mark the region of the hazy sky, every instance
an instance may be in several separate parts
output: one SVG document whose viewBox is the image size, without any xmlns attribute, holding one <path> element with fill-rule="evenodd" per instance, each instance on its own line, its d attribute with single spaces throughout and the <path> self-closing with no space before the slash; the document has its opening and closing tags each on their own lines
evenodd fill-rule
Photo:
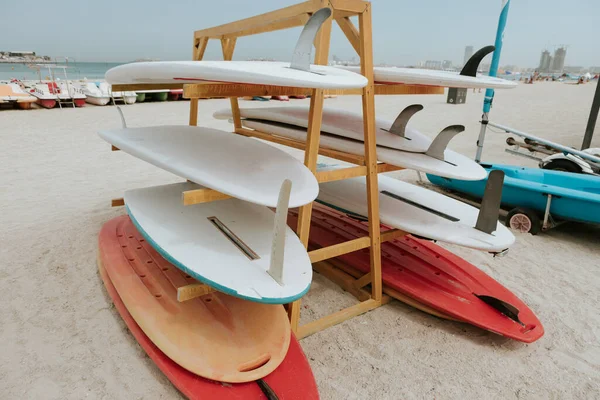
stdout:
<svg viewBox="0 0 600 400">
<path fill-rule="evenodd" d="M 190 59 L 193 31 L 247 17 L 296 3 L 301 0 L 104 0 L 100 1 L 72 0 L 49 1 L 33 0 L 0 0 L 0 11 L 3 17 L 0 26 L 0 50 L 31 50 L 43 55 L 66 56 L 81 61 L 129 61 L 140 58 L 158 58 L 164 60 Z M 417 0 L 373 0 L 373 10 L 375 63 L 413 64 L 421 60 L 450 60 L 461 64 L 465 45 L 482 46 L 493 43 L 501 4 L 501 0 Z M 542 48 L 565 44 L 569 46 L 565 65 L 600 66 L 598 39 L 600 32 L 600 0 L 512 0 L 501 64 L 516 64 L 523 67 L 537 67 Z M 290 58 L 300 28 L 239 39 L 233 59 L 268 57 L 286 61 Z M 330 54 L 342 58 L 350 58 L 356 55 L 335 23 Z M 219 59 L 221 55 L 219 42 L 211 40 L 205 59 Z"/>
</svg>

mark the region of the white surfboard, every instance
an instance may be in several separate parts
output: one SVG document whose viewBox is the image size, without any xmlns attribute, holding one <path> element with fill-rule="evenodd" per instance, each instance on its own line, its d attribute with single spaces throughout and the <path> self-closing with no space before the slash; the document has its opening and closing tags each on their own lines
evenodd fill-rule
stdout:
<svg viewBox="0 0 600 400">
<path fill-rule="evenodd" d="M 107 71 L 105 77 L 106 81 L 111 84 L 193 83 L 199 83 L 205 81 L 270 85 L 293 87 L 331 89 L 346 89 L 361 88 L 367 85 L 367 79 L 362 75 L 332 67 L 316 65 L 310 65 L 310 71 L 304 71 L 290 68 L 290 62 L 246 61 L 166 61 L 164 62 L 140 62 L 127 64 L 115 67 Z"/>
<path fill-rule="evenodd" d="M 179 176 L 236 198 L 271 207 L 276 207 L 282 181 L 288 179 L 293 182 L 289 207 L 297 207 L 311 202 L 316 198 L 318 191 L 318 183 L 313 173 L 299 161 L 287 153 L 260 141 L 227 132 L 209 128 L 188 126 L 157 126 L 151 127 L 114 129 L 98 132 L 103 139 L 120 149 L 136 157 Z"/>
<path fill-rule="evenodd" d="M 448 149 L 444 151 L 445 162 L 422 153 L 412 153 L 395 149 L 377 146 L 377 156 L 379 161 L 393 165 L 455 179 L 468 180 L 482 180 L 487 176 L 485 169 L 467 157 Z M 307 134 L 306 129 L 272 122 L 260 122 L 253 120 L 246 119 L 241 121 L 245 127 L 267 133 L 300 141 L 306 141 Z M 323 147 L 358 155 L 364 155 L 364 143 L 338 136 L 321 133 L 320 143 Z"/>
<path fill-rule="evenodd" d="M 124 196 L 128 213 L 140 232 L 164 258 L 193 277 L 221 292 L 242 298 L 263 303 L 282 304 L 296 300 L 308 291 L 312 278 L 312 267 L 307 252 L 297 236 L 288 226 L 276 232 L 279 238 L 284 237 L 283 258 L 280 278 L 270 275 L 273 244 L 275 213 L 266 207 L 232 199 L 188 206 L 182 204 L 180 195 L 183 191 L 201 188 L 197 185 L 186 182 L 127 191 Z M 284 224 L 288 206 L 282 208 Z"/>
<path fill-rule="evenodd" d="M 499 252 L 505 250 L 514 243 L 515 238 L 505 226 L 498 222 L 495 231 L 490 234 L 475 229 L 479 210 L 471 206 L 438 193 L 392 178 L 378 175 L 380 220 L 383 224 L 431 239 L 491 252 Z M 366 179 L 361 177 L 351 179 L 322 183 L 317 201 L 344 211 L 362 216 L 368 216 L 366 189 Z"/>
<path fill-rule="evenodd" d="M 376 118 L 376 140 L 378 145 L 407 151 L 425 152 L 431 143 L 431 139 L 412 127 L 406 126 L 404 132 L 404 137 L 389 132 L 395 121 Z M 363 124 L 362 114 L 343 110 L 326 107 L 323 111 L 321 130 L 327 133 L 358 141 L 364 141 Z M 271 121 L 292 125 L 307 129 L 309 108 L 305 106 L 291 106 L 289 107 L 272 107 L 240 108 L 241 118 Z M 231 109 L 223 109 L 214 113 L 213 117 L 217 119 L 227 119 L 232 118 Z"/>
<path fill-rule="evenodd" d="M 454 72 L 412 68 L 388 67 L 374 67 L 374 78 L 376 83 L 393 84 L 407 84 L 416 85 L 439 86 L 457 88 L 477 88 L 510 89 L 517 87 L 517 82 L 505 80 L 500 78 L 481 75 L 476 77 L 461 75 Z M 342 66 L 344 70 L 360 73 L 360 67 L 350 66 Z"/>
<path fill-rule="evenodd" d="M 367 79 L 360 74 L 331 67 L 310 64 L 312 48 L 316 36 L 323 23 L 331 16 L 332 12 L 330 8 L 322 8 L 311 15 L 300 35 L 290 62 L 246 61 L 192 61 L 148 62 L 127 64 L 110 69 L 106 74 L 106 80 L 112 84 L 169 83 L 196 83 L 206 81 L 270 85 L 294 87 L 330 89 L 350 89 L 361 88 L 367 85 Z"/>
</svg>

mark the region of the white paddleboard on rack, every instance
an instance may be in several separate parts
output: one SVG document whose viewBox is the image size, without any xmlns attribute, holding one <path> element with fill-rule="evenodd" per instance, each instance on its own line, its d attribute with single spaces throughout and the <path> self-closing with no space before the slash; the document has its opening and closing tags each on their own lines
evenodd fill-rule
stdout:
<svg viewBox="0 0 600 400">
<path fill-rule="evenodd" d="M 188 206 L 182 205 L 181 196 L 182 191 L 202 188 L 194 184 L 186 182 L 168 185 L 126 191 L 124 197 L 128 213 L 140 232 L 164 258 L 193 277 L 221 292 L 256 302 L 282 304 L 296 300 L 308 291 L 312 278 L 312 266 L 306 250 L 294 232 L 286 224 L 284 229 L 274 230 L 276 213 L 265 207 L 235 199 L 230 199 Z M 281 277 L 273 277 L 270 272 L 272 251 L 275 244 L 274 233 L 284 240 Z M 284 224 L 287 211 L 286 205 L 282 208 Z"/>
<path fill-rule="evenodd" d="M 300 35 L 290 62 L 246 61 L 181 61 L 132 63 L 116 67 L 107 71 L 105 79 L 112 84 L 193 83 L 199 83 L 209 81 L 242 84 L 249 84 L 328 89 L 353 89 L 365 87 L 369 81 L 363 76 L 353 72 L 332 67 L 310 64 L 312 48 L 317 33 L 324 22 L 330 17 L 332 12 L 330 8 L 322 8 L 311 15 Z"/>
<path fill-rule="evenodd" d="M 318 191 L 318 183 L 314 175 L 300 161 L 283 151 L 260 141 L 227 132 L 209 128 L 189 126 L 156 126 L 155 127 L 125 128 L 101 131 L 99 135 L 112 145 L 138 158 L 181 177 L 239 199 L 270 207 L 276 207 L 281 185 L 284 180 L 289 179 L 292 183 L 290 207 L 296 207 L 310 203 L 316 198 Z"/>
<path fill-rule="evenodd" d="M 467 157 L 448 149 L 444 151 L 445 160 L 440 160 L 429 156 L 423 153 L 413 153 L 381 146 L 377 146 L 377 156 L 379 161 L 405 168 L 430 173 L 429 171 L 437 171 L 433 174 L 445 177 L 466 180 L 482 180 L 487 176 L 485 169 Z M 245 127 L 274 135 L 304 142 L 307 136 L 306 128 L 301 128 L 290 125 L 273 122 L 245 119 L 241 121 Z M 322 147 L 358 155 L 364 155 L 364 142 L 325 133 L 321 133 L 320 143 Z"/>
<path fill-rule="evenodd" d="M 389 132 L 395 121 L 376 118 L 376 141 L 378 145 L 406 151 L 426 151 L 431 143 L 431 139 L 417 130 L 409 126 L 405 126 L 404 137 Z M 344 110 L 324 107 L 321 128 L 322 132 L 331 134 L 358 141 L 364 141 L 363 124 L 363 118 L 362 113 L 349 112 Z M 240 108 L 241 118 L 269 121 L 292 125 L 306 129 L 308 125 L 309 106 L 291 106 L 289 107 L 270 107 Z M 228 119 L 233 117 L 230 109 L 223 109 L 214 113 L 213 117 L 217 119 Z M 408 116 L 408 120 L 415 111 Z M 422 109 L 421 105 L 418 110 Z"/>
<path fill-rule="evenodd" d="M 453 72 L 434 70 L 411 68 L 389 67 L 374 67 L 374 79 L 376 83 L 391 84 L 403 84 L 418 85 L 437 86 L 457 88 L 477 88 L 510 89 L 517 87 L 517 82 L 505 80 L 500 78 L 481 75 L 476 77 L 462 75 Z M 343 66 L 344 70 L 360 73 L 360 67 L 348 66 Z"/>
<path fill-rule="evenodd" d="M 490 252 L 499 252 L 505 250 L 514 243 L 515 238 L 505 226 L 498 222 L 495 231 L 490 234 L 475 229 L 479 210 L 476 208 L 436 192 L 379 174 L 379 206 L 381 223 L 427 238 Z M 321 183 L 318 201 L 342 211 L 364 217 L 368 215 L 366 180 L 363 176 L 344 180 Z"/>
<path fill-rule="evenodd" d="M 310 65 L 310 71 L 292 69 L 289 62 L 247 61 L 165 61 L 163 62 L 136 62 L 115 67 L 107 71 L 105 77 L 106 81 L 111 84 L 146 84 L 169 83 L 200 83 L 208 81 L 218 82 L 269 85 L 293 87 L 333 89 L 346 89 L 361 88 L 367 85 L 367 79 L 362 75 L 332 67 L 316 65 Z"/>
</svg>

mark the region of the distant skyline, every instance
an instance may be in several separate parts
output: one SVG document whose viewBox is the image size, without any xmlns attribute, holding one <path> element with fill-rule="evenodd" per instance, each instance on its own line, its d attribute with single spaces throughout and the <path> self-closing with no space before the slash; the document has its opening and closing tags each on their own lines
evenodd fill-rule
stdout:
<svg viewBox="0 0 600 400">
<path fill-rule="evenodd" d="M 67 56 L 78 61 L 107 61 L 124 62 L 142 58 L 158 58 L 162 60 L 185 60 L 191 58 L 192 36 L 194 31 L 296 4 L 300 0 L 221 0 L 217 2 L 182 0 L 167 3 L 155 0 L 139 0 L 91 2 L 71 0 L 49 3 L 38 0 L 6 1 L 2 5 L 3 21 L 0 25 L 1 51 L 35 51 L 38 55 Z M 442 0 L 426 0 L 418 2 L 391 0 L 374 0 L 373 5 L 374 62 L 401 65 L 413 65 L 425 60 L 450 60 L 461 65 L 466 45 L 472 45 L 477 49 L 494 42 L 501 1 L 464 0 L 457 2 Z M 600 1 L 588 0 L 534 2 L 530 0 L 514 0 L 511 5 L 505 36 L 501 64 L 537 67 L 542 49 L 552 50 L 562 44 L 568 45 L 566 65 L 599 66 L 600 62 L 596 41 L 600 34 L 600 25 L 596 21 L 600 12 Z M 288 61 L 301 28 L 287 30 L 239 39 L 233 58 L 263 57 Z M 342 59 L 350 59 L 357 56 L 334 22 L 330 54 Z M 220 44 L 211 40 L 204 59 L 221 59 Z"/>
</svg>

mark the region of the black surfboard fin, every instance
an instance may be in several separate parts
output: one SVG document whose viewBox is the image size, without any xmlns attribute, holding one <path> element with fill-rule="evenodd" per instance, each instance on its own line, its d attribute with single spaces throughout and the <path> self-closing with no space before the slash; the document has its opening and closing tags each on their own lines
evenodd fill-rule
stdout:
<svg viewBox="0 0 600 400">
<path fill-rule="evenodd" d="M 311 56 L 313 43 L 319 30 L 324 22 L 331 16 L 332 12 L 330 8 L 322 8 L 312 14 L 304 27 L 297 42 L 291 61 L 290 68 L 310 72 Z"/>
<path fill-rule="evenodd" d="M 480 64 L 484 57 L 496 50 L 494 45 L 490 45 L 482 48 L 473 54 L 470 59 L 466 62 L 461 71 L 460 75 L 475 77 Z"/>
<path fill-rule="evenodd" d="M 279 398 L 271 387 L 262 379 L 258 379 L 256 382 L 264 395 L 266 396 L 267 400 L 279 400 Z"/>
<path fill-rule="evenodd" d="M 388 132 L 407 139 L 410 140 L 412 139 L 406 137 L 405 134 L 406 127 L 411 117 L 415 114 L 423 109 L 423 105 L 419 104 L 414 104 L 408 106 L 402 110 L 395 120 L 392 125 L 389 129 L 381 129 Z"/>
<path fill-rule="evenodd" d="M 490 296 L 473 294 L 478 298 L 504 315 L 522 326 L 526 326 L 519 318 L 519 312 L 520 312 L 517 308 L 510 304 L 497 298 Z"/>
<path fill-rule="evenodd" d="M 436 137 L 432 142 L 429 147 L 425 154 L 429 156 L 440 160 L 445 162 L 444 153 L 447 146 L 451 139 L 455 137 L 459 133 L 463 132 L 466 128 L 462 125 L 452 125 L 443 129 Z"/>
<path fill-rule="evenodd" d="M 476 224 L 474 229 L 490 234 L 496 230 L 497 226 L 501 202 L 504 177 L 504 172 L 499 170 L 494 170 L 489 173 Z"/>
</svg>

